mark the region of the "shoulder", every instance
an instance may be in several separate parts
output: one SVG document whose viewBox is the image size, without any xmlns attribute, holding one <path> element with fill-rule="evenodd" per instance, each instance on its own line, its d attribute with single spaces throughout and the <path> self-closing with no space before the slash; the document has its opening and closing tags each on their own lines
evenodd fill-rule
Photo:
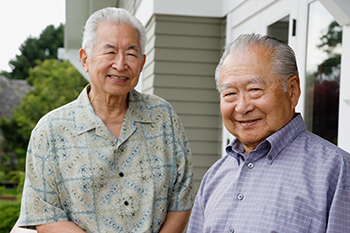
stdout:
<svg viewBox="0 0 350 233">
<path fill-rule="evenodd" d="M 299 135 L 298 136 L 293 142 L 293 146 L 297 147 L 301 147 L 302 145 L 302 149 L 306 152 L 305 153 L 312 155 L 312 154 L 317 155 L 322 158 L 336 157 L 338 156 L 348 158 L 350 155 L 349 153 L 343 150 L 334 144 L 326 140 L 315 134 L 308 131 L 305 131 Z"/>
<path fill-rule="evenodd" d="M 311 169 L 311 166 L 325 174 L 328 173 L 329 177 L 334 179 L 334 182 L 338 182 L 337 187 L 346 186 L 350 186 L 350 154 L 332 143 L 308 131 L 305 131 L 297 137 L 294 141 L 292 146 L 294 151 L 298 153 L 303 157 L 303 161 L 308 164 Z"/>
<path fill-rule="evenodd" d="M 40 129 L 49 129 L 49 125 L 55 125 L 57 121 L 58 122 L 64 120 L 64 121 L 74 119 L 75 115 L 75 110 L 77 105 L 77 101 L 75 100 L 51 111 L 46 114 L 39 120 L 34 129 L 33 132 Z"/>
</svg>

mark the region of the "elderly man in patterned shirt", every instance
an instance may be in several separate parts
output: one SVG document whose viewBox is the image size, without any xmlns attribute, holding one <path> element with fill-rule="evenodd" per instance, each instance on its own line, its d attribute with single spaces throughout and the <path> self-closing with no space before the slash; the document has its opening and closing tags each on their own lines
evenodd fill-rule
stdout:
<svg viewBox="0 0 350 233">
<path fill-rule="evenodd" d="M 82 65 L 89 76 L 91 83 L 83 90 L 78 99 L 49 113 L 41 119 L 32 133 L 27 153 L 26 175 L 19 226 L 26 227 L 36 227 L 38 232 L 170 232 L 182 232 L 188 220 L 193 202 L 191 154 L 188 141 L 180 120 L 168 102 L 156 96 L 137 92 L 134 88 L 145 63 L 145 51 L 146 34 L 145 29 L 139 21 L 125 10 L 114 8 L 107 8 L 94 12 L 86 22 L 82 48 L 79 53 Z"/>
<path fill-rule="evenodd" d="M 242 36 L 227 46 L 216 71 L 217 87 L 220 93 L 222 118 L 227 129 L 235 138 L 226 148 L 226 155 L 209 169 L 203 179 L 195 201 L 189 225 L 188 233 L 221 233 L 225 232 L 264 233 L 270 232 L 281 233 L 341 233 L 350 232 L 350 155 L 334 145 L 307 131 L 301 115 L 294 111 L 301 93 L 296 60 L 293 50 L 286 44 L 274 38 L 251 34 Z"/>
</svg>

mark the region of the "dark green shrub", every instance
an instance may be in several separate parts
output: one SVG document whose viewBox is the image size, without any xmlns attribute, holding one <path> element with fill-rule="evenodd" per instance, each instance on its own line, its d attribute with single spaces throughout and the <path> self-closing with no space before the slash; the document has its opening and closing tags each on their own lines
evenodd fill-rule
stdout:
<svg viewBox="0 0 350 233">
<path fill-rule="evenodd" d="M 19 200 L 17 201 L 0 201 L 0 233 L 7 233 L 11 231 L 15 224 L 18 219 L 20 211 L 20 202 Z"/>
</svg>

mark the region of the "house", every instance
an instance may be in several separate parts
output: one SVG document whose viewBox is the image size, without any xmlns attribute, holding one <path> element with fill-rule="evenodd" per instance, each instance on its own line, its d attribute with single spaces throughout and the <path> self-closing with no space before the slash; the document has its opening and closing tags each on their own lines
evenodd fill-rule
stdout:
<svg viewBox="0 0 350 233">
<path fill-rule="evenodd" d="M 12 111 L 14 106 L 20 105 L 21 101 L 22 98 L 26 95 L 28 91 L 30 91 L 34 88 L 28 84 L 25 80 L 14 80 L 8 79 L 4 76 L 0 76 L 0 107 L 1 105 L 0 112 L 0 117 L 4 117 L 8 119 L 12 119 Z"/>
<path fill-rule="evenodd" d="M 33 90 L 33 87 L 28 84 L 25 80 L 10 80 L 3 76 L 0 76 L 0 117 L 4 117 L 8 119 L 12 119 L 12 111 L 15 105 L 16 106 L 17 106 L 21 104 L 21 100 L 29 91 Z M 1 129 L 0 132 L 0 144 L 3 143 L 3 135 Z"/>
<path fill-rule="evenodd" d="M 350 54 L 350 2 L 338 0 L 233 0 L 179 0 L 175 1 L 167 0 L 66 0 L 66 19 L 64 48 L 60 50 L 61 57 L 69 60 L 84 75 L 78 56 L 78 50 L 81 46 L 82 30 L 86 20 L 92 12 L 107 6 L 124 8 L 139 18 L 146 28 L 148 40 L 146 47 L 146 64 L 137 88 L 141 91 L 158 95 L 169 101 L 173 106 L 182 120 L 189 138 L 193 154 L 195 188 L 198 188 L 202 177 L 206 171 L 221 155 L 231 137 L 227 132 L 221 121 L 219 105 L 219 95 L 215 89 L 214 71 L 221 55 L 223 46 L 243 33 L 269 34 L 287 42 L 295 51 L 297 56 L 303 94 L 296 109 L 303 114 L 309 130 L 325 135 L 334 135 L 329 140 L 350 152 L 350 140 L 347 134 L 350 130 L 348 119 L 350 115 L 350 92 L 345 90 L 350 89 L 350 68 L 349 64 Z M 318 47 L 322 33 L 327 33 L 327 28 L 334 20 L 340 25 L 337 29 L 342 29 L 342 46 L 335 48 L 342 55 L 338 62 L 338 66 L 332 68 L 333 73 L 328 75 L 319 72 L 322 62 L 331 56 Z M 334 97 L 322 96 L 318 90 L 329 83 L 334 84 L 334 88 L 327 91 Z M 321 121 L 317 115 L 319 111 L 335 113 L 331 116 L 322 117 L 329 129 L 317 123 Z M 310 82 L 310 77 L 315 80 Z"/>
<path fill-rule="evenodd" d="M 108 6 L 124 8 L 139 18 L 146 28 L 148 40 L 146 47 L 146 63 L 137 88 L 143 92 L 156 94 L 166 99 L 172 104 L 182 121 L 190 141 L 193 155 L 195 189 L 198 188 L 203 175 L 214 162 L 221 157 L 225 147 L 231 138 L 221 121 L 219 105 L 219 96 L 215 88 L 214 71 L 221 55 L 223 46 L 243 33 L 255 33 L 272 35 L 288 43 L 295 51 L 298 61 L 302 90 L 302 95 L 296 110 L 304 116 L 308 129 L 326 135 L 330 134 L 336 136 L 328 139 L 350 153 L 349 123 L 350 109 L 350 73 L 350 1 L 338 0 L 182 0 L 66 0 L 66 20 L 64 46 L 59 52 L 61 59 L 67 59 L 87 78 L 80 64 L 78 54 L 81 44 L 83 26 L 90 14 L 99 9 Z M 333 35 L 338 36 L 341 42 L 330 47 L 319 38 L 334 31 Z M 329 66 L 329 61 L 337 60 L 335 65 Z M 333 21 L 337 22 L 340 26 L 334 26 Z M 335 114 L 322 116 L 318 115 L 333 113 Z M 325 126 L 318 122 L 324 120 Z"/>
</svg>

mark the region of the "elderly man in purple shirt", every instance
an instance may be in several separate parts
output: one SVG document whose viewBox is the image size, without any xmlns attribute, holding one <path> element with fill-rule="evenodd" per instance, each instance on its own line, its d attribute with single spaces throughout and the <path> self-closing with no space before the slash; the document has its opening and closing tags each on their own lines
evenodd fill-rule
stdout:
<svg viewBox="0 0 350 233">
<path fill-rule="evenodd" d="M 325 232 L 340 233 L 350 232 L 350 155 L 334 145 L 307 131 L 301 115 L 294 112 L 301 93 L 296 59 L 293 50 L 286 44 L 272 37 L 250 34 L 243 35 L 227 46 L 216 71 L 217 87 L 220 93 L 222 118 L 225 126 L 235 138 L 226 148 L 227 154 L 210 168 L 203 179 L 195 201 L 188 229 L 188 233 L 213 232 L 224 233 L 233 232 L 250 232 L 263 233 L 267 232 L 298 233 L 304 232 L 317 233 Z"/>
</svg>

